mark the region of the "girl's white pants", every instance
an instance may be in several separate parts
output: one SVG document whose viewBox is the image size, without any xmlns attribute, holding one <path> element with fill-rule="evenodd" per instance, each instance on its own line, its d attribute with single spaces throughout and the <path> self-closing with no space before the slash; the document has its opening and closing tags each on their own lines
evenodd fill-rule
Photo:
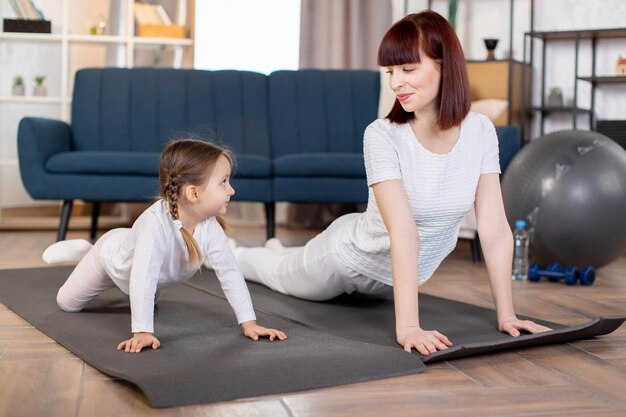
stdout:
<svg viewBox="0 0 626 417">
<path fill-rule="evenodd" d="M 67 280 L 59 290 L 57 294 L 57 303 L 62 310 L 70 312 L 76 312 L 82 310 L 86 304 L 107 289 L 116 287 L 115 283 L 107 274 L 101 264 L 99 258 L 99 249 L 102 237 L 96 243 L 82 258 Z"/>
<path fill-rule="evenodd" d="M 100 255 L 102 244 L 109 238 L 114 237 L 118 233 L 126 233 L 126 229 L 114 229 L 107 232 L 90 248 L 86 241 L 65 241 L 54 243 L 62 251 L 67 250 L 70 254 L 80 260 L 78 264 L 69 277 L 59 290 L 57 294 L 57 303 L 62 310 L 70 312 L 77 312 L 83 309 L 87 303 L 104 291 L 108 289 L 117 287 L 104 268 L 100 259 Z M 160 296 L 160 290 L 157 290 L 155 301 Z M 86 248 L 90 249 L 83 255 Z"/>
</svg>

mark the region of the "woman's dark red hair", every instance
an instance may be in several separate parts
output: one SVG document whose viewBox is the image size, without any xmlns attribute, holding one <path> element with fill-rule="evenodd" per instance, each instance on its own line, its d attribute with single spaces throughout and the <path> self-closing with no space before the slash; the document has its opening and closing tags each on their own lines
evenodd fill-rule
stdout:
<svg viewBox="0 0 626 417">
<path fill-rule="evenodd" d="M 459 125 L 468 114 L 470 106 L 470 94 L 469 83 L 463 51 L 459 41 L 453 29 L 447 20 L 435 12 L 429 10 L 419 13 L 409 15 L 394 24 L 385 34 L 378 51 L 378 65 L 382 67 L 415 63 L 421 62 L 421 53 L 438 62 L 440 67 L 441 75 L 441 82 L 438 95 L 439 111 L 437 122 L 440 130 L 446 130 Z M 405 123 L 414 118 L 414 113 L 404 111 L 397 98 L 392 109 L 386 118 L 395 123 Z"/>
</svg>

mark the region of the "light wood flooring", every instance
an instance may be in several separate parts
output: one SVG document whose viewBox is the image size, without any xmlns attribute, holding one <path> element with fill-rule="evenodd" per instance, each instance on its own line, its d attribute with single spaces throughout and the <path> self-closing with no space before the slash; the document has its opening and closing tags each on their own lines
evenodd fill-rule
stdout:
<svg viewBox="0 0 626 417">
<path fill-rule="evenodd" d="M 115 416 L 247 416 L 303 417 L 308 416 L 571 416 L 609 417 L 626 416 L 626 325 L 607 336 L 591 340 L 491 354 L 429 365 L 423 374 L 344 386 L 222 403 L 166 409 L 151 409 L 142 393 L 130 384 L 110 378 L 80 360 L 5 307 L 0 304 L 0 416 L 36 417 Z M 514 295 L 517 312 L 554 321 L 573 324 L 586 322 L 588 318 L 600 315 L 626 315 L 626 256 L 601 269 L 594 287 L 571 287 L 556 283 L 514 282 Z M 420 291 L 488 307 L 492 305 L 485 267 L 472 264 L 468 246 L 464 241 L 443 264 L 435 275 Z M 21 232 L 0 231 L 0 268 L 43 267 L 40 256 L 44 249 L 55 240 L 55 231 L 25 231 Z M 245 246 L 263 243 L 263 228 L 237 228 L 230 233 Z M 289 245 L 301 244 L 314 235 L 315 231 L 290 232 L 280 228 L 277 235 Z M 85 238 L 86 232 L 70 232 L 67 238 Z"/>
</svg>

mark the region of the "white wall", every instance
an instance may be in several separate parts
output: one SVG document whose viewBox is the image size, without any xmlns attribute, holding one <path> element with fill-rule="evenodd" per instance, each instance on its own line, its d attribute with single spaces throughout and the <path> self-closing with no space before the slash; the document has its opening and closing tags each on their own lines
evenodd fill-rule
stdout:
<svg viewBox="0 0 626 417">
<path fill-rule="evenodd" d="M 197 0 L 196 5 L 195 68 L 216 70 L 221 69 L 230 69 L 247 70 L 266 73 L 281 69 L 297 69 L 299 60 L 300 0 L 235 0 L 221 1 Z"/>
</svg>

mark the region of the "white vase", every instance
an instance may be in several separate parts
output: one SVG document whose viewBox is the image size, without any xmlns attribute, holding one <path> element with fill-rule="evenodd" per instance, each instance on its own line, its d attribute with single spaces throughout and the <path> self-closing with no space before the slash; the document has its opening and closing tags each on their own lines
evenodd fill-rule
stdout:
<svg viewBox="0 0 626 417">
<path fill-rule="evenodd" d="M 12 88 L 12 95 L 15 96 L 24 96 L 25 94 L 25 89 L 23 85 L 14 85 Z"/>
<path fill-rule="evenodd" d="M 35 86 L 33 89 L 33 95 L 36 96 L 46 96 L 47 94 L 47 90 L 46 86 L 42 85 L 38 86 Z"/>
<path fill-rule="evenodd" d="M 547 104 L 548 106 L 555 107 L 562 107 L 563 105 L 563 97 L 561 93 L 550 93 L 548 97 Z"/>
</svg>

